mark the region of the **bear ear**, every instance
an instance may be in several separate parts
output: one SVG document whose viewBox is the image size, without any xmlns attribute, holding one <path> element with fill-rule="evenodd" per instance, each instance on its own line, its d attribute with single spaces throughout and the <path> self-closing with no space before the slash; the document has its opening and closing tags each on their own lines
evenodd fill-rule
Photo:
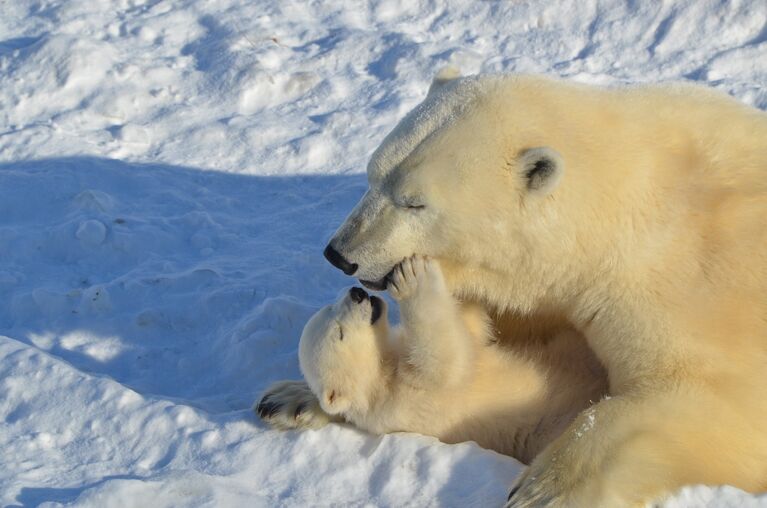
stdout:
<svg viewBox="0 0 767 508">
<path fill-rule="evenodd" d="M 523 151 L 519 157 L 519 167 L 526 182 L 527 189 L 530 193 L 542 196 L 549 195 L 558 185 L 564 173 L 564 162 L 560 154 L 555 150 L 549 147 L 535 147 Z"/>
<path fill-rule="evenodd" d="M 427 95 L 432 95 L 437 90 L 450 81 L 461 77 L 461 72 L 459 68 L 451 64 L 440 69 L 435 76 L 430 87 Z"/>
</svg>

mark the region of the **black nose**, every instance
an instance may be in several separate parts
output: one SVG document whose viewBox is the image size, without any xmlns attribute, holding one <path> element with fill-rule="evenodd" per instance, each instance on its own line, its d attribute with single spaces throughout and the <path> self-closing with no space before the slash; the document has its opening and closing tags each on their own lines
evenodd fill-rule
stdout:
<svg viewBox="0 0 767 508">
<path fill-rule="evenodd" d="M 324 251 L 324 256 L 332 265 L 341 270 L 347 275 L 351 275 L 355 273 L 358 267 L 357 264 L 349 262 L 329 244 Z"/>
<path fill-rule="evenodd" d="M 362 289 L 358 287 L 354 287 L 349 290 L 350 298 L 356 303 L 360 303 L 364 300 L 368 299 L 369 295 Z"/>
</svg>

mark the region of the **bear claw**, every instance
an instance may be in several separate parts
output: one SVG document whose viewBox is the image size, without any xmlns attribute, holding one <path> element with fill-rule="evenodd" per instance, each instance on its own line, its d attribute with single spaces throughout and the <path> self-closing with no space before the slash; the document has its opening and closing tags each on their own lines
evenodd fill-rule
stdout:
<svg viewBox="0 0 767 508">
<path fill-rule="evenodd" d="M 280 381 L 272 385 L 253 408 L 256 414 L 271 426 L 278 429 L 286 430 L 290 429 L 319 428 L 334 420 L 322 410 L 316 397 L 311 391 L 305 381 Z"/>
<path fill-rule="evenodd" d="M 282 408 L 283 404 L 276 402 L 269 401 L 270 395 L 265 395 L 259 403 L 256 409 L 259 415 L 262 419 L 266 419 L 271 418 L 275 414 Z"/>
</svg>

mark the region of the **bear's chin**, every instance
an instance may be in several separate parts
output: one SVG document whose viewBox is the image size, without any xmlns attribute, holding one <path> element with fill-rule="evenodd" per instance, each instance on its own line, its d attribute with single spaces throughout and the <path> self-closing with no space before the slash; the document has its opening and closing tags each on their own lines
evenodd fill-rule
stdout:
<svg viewBox="0 0 767 508">
<path fill-rule="evenodd" d="M 374 281 L 358 279 L 361 284 L 367 288 L 371 290 L 378 291 L 382 291 L 386 290 L 388 283 L 389 278 L 391 277 L 393 272 L 396 267 L 395 265 L 383 278 Z"/>
<path fill-rule="evenodd" d="M 362 285 L 368 289 L 376 291 L 384 291 L 387 286 L 387 278 L 385 277 L 376 281 L 358 280 Z"/>
</svg>

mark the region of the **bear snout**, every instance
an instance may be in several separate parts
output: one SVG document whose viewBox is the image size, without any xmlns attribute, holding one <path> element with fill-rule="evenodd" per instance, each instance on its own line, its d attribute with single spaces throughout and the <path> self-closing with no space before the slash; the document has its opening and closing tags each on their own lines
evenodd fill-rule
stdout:
<svg viewBox="0 0 767 508">
<path fill-rule="evenodd" d="M 368 293 L 361 288 L 357 287 L 354 287 L 349 290 L 349 295 L 352 301 L 356 303 L 360 303 L 365 300 L 370 299 Z"/>
<path fill-rule="evenodd" d="M 331 244 L 328 244 L 323 253 L 324 257 L 335 267 L 343 271 L 347 275 L 352 275 L 357 271 L 358 265 L 355 263 L 351 263 L 344 258 Z"/>
</svg>

